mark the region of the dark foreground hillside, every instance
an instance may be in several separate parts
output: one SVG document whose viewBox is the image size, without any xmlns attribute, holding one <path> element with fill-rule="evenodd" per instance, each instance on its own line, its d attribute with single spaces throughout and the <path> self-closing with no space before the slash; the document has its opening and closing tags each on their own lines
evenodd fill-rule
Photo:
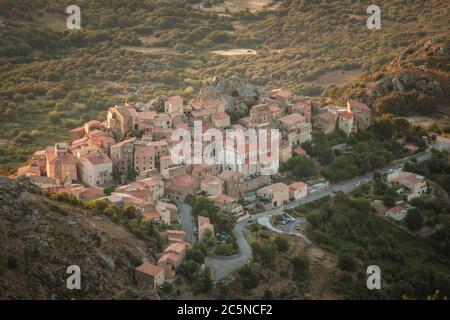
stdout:
<svg viewBox="0 0 450 320">
<path fill-rule="evenodd" d="M 138 288 L 133 279 L 134 268 L 145 260 L 154 261 L 152 254 L 143 241 L 138 239 L 120 226 L 111 222 L 106 218 L 97 216 L 72 206 L 51 201 L 42 195 L 39 189 L 29 184 L 27 180 L 13 181 L 0 176 L 0 299 L 153 299 L 157 297 L 153 290 Z M 65 281 L 70 275 L 65 272 L 69 265 L 78 265 L 81 269 L 81 290 L 67 290 Z"/>
</svg>

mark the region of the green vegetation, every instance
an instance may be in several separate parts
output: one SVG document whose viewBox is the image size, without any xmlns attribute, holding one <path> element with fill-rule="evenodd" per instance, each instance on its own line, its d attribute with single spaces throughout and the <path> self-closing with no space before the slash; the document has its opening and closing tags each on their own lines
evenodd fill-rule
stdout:
<svg viewBox="0 0 450 320">
<path fill-rule="evenodd" d="M 156 229 L 151 221 L 142 220 L 142 218 L 135 208 L 131 206 L 119 207 L 111 204 L 104 200 L 94 200 L 86 203 L 78 199 L 73 195 L 65 193 L 49 193 L 48 195 L 50 199 L 60 202 L 68 203 L 77 207 L 88 210 L 93 214 L 104 215 L 114 222 L 124 226 L 133 234 L 146 242 L 149 247 L 153 248 L 155 252 L 161 252 L 164 243 L 164 240 Z M 53 209 L 60 210 L 57 206 Z"/>
<path fill-rule="evenodd" d="M 316 171 L 313 160 L 303 156 L 294 156 L 286 163 L 281 163 L 281 172 L 286 172 L 291 179 L 296 180 L 300 180 L 314 176 L 316 173 Z"/>
<path fill-rule="evenodd" d="M 307 257 L 304 255 L 301 255 L 297 256 L 292 259 L 293 275 L 294 280 L 301 283 L 307 280 L 310 276 L 309 267 L 309 263 Z"/>
<path fill-rule="evenodd" d="M 447 193 L 450 193 L 450 155 L 446 152 L 439 152 L 435 150 L 432 150 L 432 159 L 422 162 L 409 162 L 405 164 L 404 168 L 406 171 L 410 171 L 425 176 L 442 187 Z"/>
<path fill-rule="evenodd" d="M 250 290 L 255 288 L 259 285 L 260 281 L 260 276 L 259 274 L 252 265 L 248 264 L 247 264 L 241 268 L 238 272 L 242 282 L 241 285 L 244 290 Z"/>
<path fill-rule="evenodd" d="M 449 296 L 450 290 L 448 240 L 443 247 L 412 236 L 399 228 L 394 224 L 378 217 L 374 214 L 374 210 L 367 199 L 348 196 L 338 192 L 334 199 L 322 200 L 306 205 L 305 209 L 310 212 L 307 217 L 308 222 L 307 233 L 311 240 L 323 248 L 339 255 L 339 267 L 345 271 L 334 284 L 335 288 L 346 298 L 371 299 L 375 298 L 400 299 L 405 295 L 409 297 L 424 298 L 439 289 L 443 296 Z M 366 267 L 373 264 L 380 266 L 382 271 L 383 285 L 381 291 L 368 291 L 365 285 L 365 275 Z M 444 234 L 439 234 L 438 239 L 445 238 Z"/>
<path fill-rule="evenodd" d="M 277 252 L 277 247 L 275 243 L 268 239 L 264 239 L 264 240 L 252 243 L 251 245 L 255 261 L 259 263 L 264 267 L 274 267 L 275 259 Z"/>
<path fill-rule="evenodd" d="M 229 239 L 222 241 L 216 238 L 212 235 L 209 241 L 214 242 L 211 246 L 214 250 L 215 254 L 225 256 L 237 253 L 238 248 L 237 246 L 236 239 L 233 233 L 233 228 L 235 224 L 235 218 L 230 214 L 225 212 L 221 212 L 219 208 L 209 199 L 204 195 L 198 195 L 196 196 L 189 196 L 186 198 L 186 202 L 191 205 L 193 214 L 196 218 L 199 215 L 209 217 L 211 222 L 214 226 L 214 230 L 218 235 L 224 234 L 229 235 Z"/>
<path fill-rule="evenodd" d="M 408 121 L 388 114 L 375 118 L 373 126 L 367 130 L 358 132 L 347 137 L 339 130 L 328 136 L 319 131 L 314 131 L 312 143 L 307 141 L 301 145 L 308 154 L 318 161 L 322 167 L 321 174 L 331 181 L 335 182 L 353 178 L 381 168 L 385 166 L 395 159 L 408 155 L 407 151 L 403 150 L 403 144 L 397 141 L 402 139 L 407 143 L 412 143 L 418 146 L 420 151 L 425 149 L 425 143 L 422 137 L 428 135 L 424 130 L 417 126 L 410 125 Z M 295 157 L 283 165 L 282 169 L 295 179 L 307 178 L 315 174 L 313 163 L 309 159 L 302 157 Z M 345 143 L 345 152 L 333 147 Z"/>
<path fill-rule="evenodd" d="M 375 107 L 376 111 L 380 113 L 386 113 L 401 116 L 405 116 L 413 114 L 417 114 L 428 115 L 433 114 L 436 110 L 436 100 L 432 97 L 428 96 L 424 93 L 413 90 L 413 91 L 405 93 L 397 92 L 393 92 L 388 95 L 377 100 Z"/>
<path fill-rule="evenodd" d="M 275 10 L 265 9 L 257 12 L 243 11 L 221 14 L 191 7 L 196 1 L 140 0 L 125 2 L 121 0 L 81 0 L 77 3 L 82 9 L 82 31 L 66 30 L 65 21 L 66 2 L 61 0 L 26 1 L 22 0 L 4 0 L 0 10 L 0 18 L 7 27 L 0 28 L 0 115 L 7 120 L 0 123 L 0 174 L 7 174 L 28 160 L 33 151 L 68 137 L 68 130 L 80 125 L 88 119 L 104 119 L 106 109 L 115 104 L 138 101 L 149 101 L 158 94 L 179 94 L 189 100 L 199 88 L 201 81 L 217 76 L 227 77 L 235 74 L 268 88 L 287 87 L 296 93 L 318 95 L 327 88 L 316 85 L 313 80 L 332 71 L 343 71 L 358 68 L 369 71 L 388 62 L 407 46 L 421 39 L 446 31 L 449 17 L 445 14 L 448 3 L 438 0 L 430 0 L 425 8 L 422 1 L 380 0 L 378 4 L 383 10 L 383 30 L 370 32 L 366 27 L 368 1 L 360 0 L 345 2 L 338 0 L 322 2 L 306 0 L 280 0 Z M 220 56 L 212 53 L 215 49 L 253 48 L 257 50 L 257 55 Z M 343 90 L 331 86 L 331 91 L 337 94 Z M 385 109 L 385 103 L 380 102 L 380 108 Z M 407 96 L 398 101 L 409 101 Z M 235 121 L 238 115 L 231 115 Z"/>
</svg>

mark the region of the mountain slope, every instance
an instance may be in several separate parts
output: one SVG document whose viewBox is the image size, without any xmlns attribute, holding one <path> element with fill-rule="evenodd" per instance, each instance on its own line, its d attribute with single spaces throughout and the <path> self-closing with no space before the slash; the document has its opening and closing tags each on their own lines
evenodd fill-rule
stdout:
<svg viewBox="0 0 450 320">
<path fill-rule="evenodd" d="M 415 113 L 431 115 L 430 112 L 436 111 L 450 114 L 450 34 L 446 33 L 439 36 L 425 39 L 413 44 L 406 49 L 391 62 L 368 75 L 352 87 L 349 94 L 376 106 L 378 111 L 404 115 L 410 115 Z"/>
<path fill-rule="evenodd" d="M 139 289 L 133 280 L 134 268 L 144 260 L 154 262 L 152 253 L 145 244 L 120 226 L 111 222 L 107 218 L 101 217 L 72 206 L 52 201 L 43 196 L 39 188 L 29 184 L 28 180 L 22 179 L 17 182 L 0 176 L 0 299 L 110 299 L 121 298 L 125 299 L 156 298 L 155 292 L 149 289 Z M 69 265 L 78 265 L 81 269 L 81 290 L 67 290 L 65 281 L 70 275 L 65 272 Z"/>
</svg>

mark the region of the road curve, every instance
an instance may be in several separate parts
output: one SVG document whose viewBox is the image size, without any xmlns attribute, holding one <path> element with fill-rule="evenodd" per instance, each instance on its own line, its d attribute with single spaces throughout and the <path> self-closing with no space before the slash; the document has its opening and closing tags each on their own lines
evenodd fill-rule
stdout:
<svg viewBox="0 0 450 320">
<path fill-rule="evenodd" d="M 312 202 L 324 197 L 328 196 L 337 191 L 350 192 L 362 184 L 372 180 L 373 178 L 373 172 L 333 186 L 328 190 L 299 199 L 279 207 L 270 209 L 252 216 L 237 223 L 233 231 L 235 235 L 239 249 L 239 253 L 230 257 L 208 257 L 205 262 L 211 270 L 213 280 L 218 281 L 245 264 L 248 260 L 252 258 L 252 253 L 251 248 L 244 234 L 244 228 L 247 226 L 250 219 L 256 219 L 269 216 L 281 209 L 291 209 L 296 207 L 301 204 Z M 391 164 L 376 172 L 384 172 L 390 169 L 396 168 L 403 164 L 410 159 L 415 158 L 419 161 L 425 161 L 431 157 L 431 153 L 429 149 L 420 153 L 410 156 L 395 160 Z"/>
</svg>

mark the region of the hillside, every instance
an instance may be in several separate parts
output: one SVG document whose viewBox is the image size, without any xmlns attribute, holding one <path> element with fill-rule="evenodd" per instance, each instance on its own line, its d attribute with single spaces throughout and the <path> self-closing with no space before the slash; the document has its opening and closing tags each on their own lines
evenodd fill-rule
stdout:
<svg viewBox="0 0 450 320">
<path fill-rule="evenodd" d="M 91 119 L 104 119 L 107 108 L 112 105 L 136 101 L 148 102 L 158 95 L 181 94 L 185 100 L 192 99 L 205 82 L 215 77 L 228 78 L 235 75 L 252 83 L 269 89 L 285 87 L 296 93 L 317 96 L 332 89 L 338 95 L 363 74 L 371 74 L 394 59 L 409 46 L 422 40 L 438 36 L 448 31 L 450 3 L 445 0 L 429 0 L 425 6 L 422 0 L 380 0 L 377 4 L 382 8 L 382 29 L 371 31 L 366 26 L 368 2 L 364 0 L 344 0 L 322 1 L 300 0 L 264 1 L 268 6 L 255 5 L 256 1 L 226 1 L 207 9 L 194 0 L 139 0 L 130 2 L 122 0 L 81 0 L 77 3 L 82 9 L 82 31 L 68 31 L 65 25 L 65 10 L 69 2 L 62 0 L 45 0 L 29 2 L 25 0 L 4 0 L 0 10 L 0 115 L 5 121 L 0 121 L 0 174 L 8 174 L 28 160 L 33 151 L 68 137 L 68 131 Z"/>
<path fill-rule="evenodd" d="M 122 227 L 101 216 L 97 216 L 73 206 L 53 201 L 43 196 L 39 188 L 32 185 L 26 180 L 13 181 L 0 176 L 0 299 L 119 299 L 156 299 L 156 293 L 151 290 L 139 289 L 133 281 L 134 268 L 144 261 L 154 262 L 153 253 L 143 241 L 138 239 Z M 81 269 L 81 290 L 67 290 L 65 281 L 69 275 L 65 271 L 69 265 L 78 265 Z"/>
<path fill-rule="evenodd" d="M 377 107 L 377 111 L 402 115 L 411 115 L 415 114 L 430 115 L 437 111 L 450 115 L 450 35 L 446 34 L 439 37 L 434 37 L 420 41 L 410 46 L 388 64 L 373 72 L 359 81 L 351 89 L 348 93 Z"/>
</svg>

